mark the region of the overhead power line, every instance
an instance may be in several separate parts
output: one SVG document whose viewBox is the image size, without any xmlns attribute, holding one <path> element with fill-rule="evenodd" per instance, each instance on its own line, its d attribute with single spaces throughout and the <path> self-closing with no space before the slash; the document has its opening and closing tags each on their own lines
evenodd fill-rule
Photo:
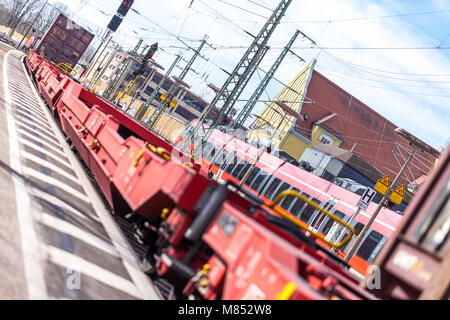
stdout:
<svg viewBox="0 0 450 320">
<path fill-rule="evenodd" d="M 357 69 L 367 69 L 379 72 L 386 73 L 404 75 L 420 76 L 439 77 L 445 77 L 450 76 L 450 74 L 433 74 L 413 73 L 397 72 L 393 71 L 383 70 L 375 68 L 364 66 L 350 62 L 350 61 L 343 59 L 331 54 L 331 53 L 325 51 L 325 55 L 326 54 L 330 56 L 351 66 L 357 67 Z M 363 71 L 365 70 L 360 70 Z"/>
<path fill-rule="evenodd" d="M 449 13 L 450 9 L 445 9 L 447 10 L 440 10 L 423 12 L 407 13 L 401 14 L 383 15 L 379 16 L 357 17 L 353 18 L 335 19 L 312 20 L 293 20 L 291 21 L 287 20 L 283 22 L 285 23 L 314 23 L 337 22 L 342 22 L 359 21 L 364 20 L 383 19 L 388 18 L 405 17 L 410 16 L 427 15 L 434 14 Z"/>
</svg>

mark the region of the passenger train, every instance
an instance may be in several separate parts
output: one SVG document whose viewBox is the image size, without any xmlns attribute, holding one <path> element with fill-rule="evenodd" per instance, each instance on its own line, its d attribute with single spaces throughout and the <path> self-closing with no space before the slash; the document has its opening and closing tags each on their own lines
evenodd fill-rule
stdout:
<svg viewBox="0 0 450 320">
<path fill-rule="evenodd" d="M 293 190 L 302 194 L 345 221 L 348 222 L 357 210 L 356 204 L 360 196 L 297 166 L 266 152 L 261 157 L 245 183 L 244 187 L 265 200 L 274 200 L 278 194 L 285 190 Z M 255 160 L 261 150 L 241 140 L 215 129 L 206 143 L 200 155 L 195 155 L 195 159 L 201 164 L 202 172 L 218 180 L 239 183 Z M 403 216 L 383 207 L 364 240 L 348 263 L 352 273 L 360 277 L 365 276 L 368 268 L 373 262 L 384 245 L 393 235 Z M 291 213 L 308 225 L 310 230 L 313 230 L 324 236 L 326 240 L 335 240 L 341 236 L 335 222 L 298 198 L 286 197 L 280 204 L 280 210 Z M 360 233 L 378 204 L 372 202 L 366 211 L 361 210 L 351 223 L 355 230 L 356 236 Z M 186 137 L 190 134 L 197 121 L 193 120 L 175 140 L 175 144 L 181 145 Z M 355 236 L 346 245 L 335 253 L 343 259 L 356 240 Z M 316 241 L 329 249 L 326 243 L 318 239 Z"/>
</svg>

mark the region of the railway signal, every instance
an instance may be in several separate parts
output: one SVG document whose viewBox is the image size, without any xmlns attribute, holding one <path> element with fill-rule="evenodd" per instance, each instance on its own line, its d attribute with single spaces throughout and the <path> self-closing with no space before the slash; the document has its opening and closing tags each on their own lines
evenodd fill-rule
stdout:
<svg viewBox="0 0 450 320">
<path fill-rule="evenodd" d="M 125 16 L 127 14 L 134 2 L 134 0 L 123 0 L 117 11 L 117 13 L 123 16 Z"/>
<path fill-rule="evenodd" d="M 118 15 L 114 15 L 110 21 L 107 27 L 107 28 L 113 32 L 117 31 L 117 30 L 120 25 L 122 21 L 122 17 L 121 19 Z"/>
<path fill-rule="evenodd" d="M 117 14 L 113 16 L 107 27 L 107 28 L 113 32 L 117 31 L 118 28 L 122 22 L 124 17 L 125 17 L 134 2 L 134 0 L 123 0 L 117 11 Z"/>
<path fill-rule="evenodd" d="M 136 77 L 143 74 L 145 71 L 145 67 L 150 60 L 158 49 L 158 44 L 157 42 L 153 44 L 152 44 L 142 60 L 139 69 L 136 70 L 132 72 L 132 74 L 135 78 Z"/>
</svg>

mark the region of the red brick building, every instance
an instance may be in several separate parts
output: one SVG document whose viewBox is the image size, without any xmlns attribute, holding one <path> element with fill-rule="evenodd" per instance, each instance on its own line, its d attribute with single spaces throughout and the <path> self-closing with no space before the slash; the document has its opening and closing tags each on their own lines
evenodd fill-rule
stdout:
<svg viewBox="0 0 450 320">
<path fill-rule="evenodd" d="M 408 142 L 393 131 L 397 126 L 315 70 L 312 70 L 307 88 L 305 102 L 301 108 L 301 114 L 304 118 L 304 122 L 297 122 L 294 131 L 310 139 L 315 124 L 319 126 L 341 140 L 340 147 L 351 151 L 359 157 L 369 163 L 384 174 L 389 174 L 394 177 L 407 158 L 411 149 Z M 419 151 L 404 174 L 408 177 L 410 182 L 427 174 L 434 165 L 436 159 L 432 156 Z M 408 184 L 407 178 L 400 182 Z"/>
</svg>

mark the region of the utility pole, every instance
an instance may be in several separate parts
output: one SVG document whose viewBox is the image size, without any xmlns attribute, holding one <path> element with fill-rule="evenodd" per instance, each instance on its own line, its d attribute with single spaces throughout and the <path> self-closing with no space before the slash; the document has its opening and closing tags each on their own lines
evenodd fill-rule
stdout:
<svg viewBox="0 0 450 320">
<path fill-rule="evenodd" d="M 222 87 L 216 94 L 209 106 L 204 111 L 198 122 L 183 144 L 182 149 L 186 148 L 189 142 L 195 137 L 196 133 L 214 109 L 220 109 L 219 113 L 213 123 L 207 131 L 202 141 L 207 141 L 215 127 L 221 122 L 223 116 L 232 108 L 238 97 L 237 94 L 241 89 L 241 85 L 246 82 L 248 77 L 265 47 L 270 37 L 281 20 L 292 0 L 282 0 L 274 11 L 239 62 Z"/>
<path fill-rule="evenodd" d="M 164 67 L 163 67 L 151 59 L 150 60 L 149 62 L 154 66 L 155 66 L 155 69 L 151 72 L 149 74 L 143 82 L 141 86 L 135 93 L 128 106 L 125 111 L 126 112 L 128 111 L 131 106 L 140 96 L 143 90 L 145 90 L 146 86 L 148 85 L 148 81 L 156 74 L 158 68 L 162 70 L 165 70 Z M 145 67 L 146 63 L 144 66 L 144 70 L 145 68 Z"/>
<path fill-rule="evenodd" d="M 137 113 L 135 117 L 139 120 L 142 120 L 146 113 L 153 100 L 155 99 L 163 85 L 175 66 L 182 57 L 182 53 L 180 52 L 176 57 L 172 64 L 158 84 L 157 86 L 151 94 L 144 104 Z"/>
<path fill-rule="evenodd" d="M 118 51 L 118 44 L 111 53 L 107 61 L 101 71 L 97 76 L 98 77 L 94 77 L 92 87 L 92 92 L 95 92 L 95 87 L 96 89 L 97 84 L 102 77 L 106 71 L 108 67 L 112 62 Z"/>
<path fill-rule="evenodd" d="M 131 57 L 127 57 L 124 63 L 122 63 L 121 67 L 114 78 L 109 84 L 105 91 L 104 96 L 106 98 L 110 100 L 114 93 L 120 85 L 128 69 L 129 64 L 131 63 L 132 59 Z M 136 54 L 141 45 L 143 41 L 144 40 L 140 39 L 139 40 L 137 44 L 133 50 L 130 55 L 132 56 Z"/>
<path fill-rule="evenodd" d="M 40 15 L 47 4 L 48 2 L 48 0 L 45 1 L 45 2 L 38 13 L 35 17 L 33 21 L 30 25 L 29 27 L 23 36 L 17 47 L 17 49 L 20 49 L 21 45 L 24 40 L 26 36 L 30 31 L 32 28 L 32 27 Z"/>
<path fill-rule="evenodd" d="M 187 74 L 191 69 L 193 63 L 199 54 L 201 50 L 205 44 L 207 40 L 206 34 L 200 45 L 191 58 L 185 67 L 182 71 L 179 77 L 174 78 L 175 81 L 167 93 L 165 100 L 161 101 L 157 108 L 153 114 L 149 124 L 150 128 L 153 128 L 161 116 L 164 110 L 171 102 L 174 96 L 180 85 L 180 82 L 183 82 L 183 80 Z"/>
<path fill-rule="evenodd" d="M 261 52 L 255 64 L 251 69 L 249 74 L 246 80 L 240 85 L 239 89 L 236 94 L 236 99 L 240 96 L 250 80 L 255 72 L 256 72 L 257 68 L 268 51 L 270 49 L 269 46 L 265 46 L 263 50 Z M 224 115 L 226 118 L 231 112 L 233 108 L 231 106 L 222 117 L 222 118 L 218 123 L 217 125 L 220 125 L 220 121 L 222 121 Z"/>
<path fill-rule="evenodd" d="M 90 66 L 88 70 L 83 76 L 87 81 L 88 76 L 95 66 L 100 58 L 112 39 L 112 35 L 111 35 L 100 53 L 95 61 Z M 97 51 L 99 50 L 103 44 L 103 40 L 102 42 Z M 97 53 L 97 52 L 91 57 L 94 58 Z M 100 68 L 101 64 L 101 62 L 99 66 Z M 91 61 L 90 63 L 92 62 L 92 58 Z M 109 32 L 108 35 L 110 34 Z M 95 72 L 94 75 L 95 77 Z"/>
<path fill-rule="evenodd" d="M 250 114 L 257 102 L 260 98 L 279 67 L 287 54 L 290 50 L 293 44 L 300 32 L 301 31 L 297 30 L 296 31 L 290 40 L 284 48 L 272 66 L 266 74 L 261 82 L 249 100 L 242 109 L 233 125 L 233 129 L 239 127 L 243 125 L 250 115 Z M 303 59 L 300 60 L 304 61 Z"/>
<path fill-rule="evenodd" d="M 406 169 L 408 165 L 411 161 L 418 150 L 429 153 L 437 157 L 439 156 L 439 152 L 431 148 L 421 141 L 416 138 L 412 136 L 401 128 L 398 128 L 393 131 L 400 135 L 409 141 L 410 144 L 413 148 L 413 150 L 401 169 L 391 184 L 381 200 L 367 223 L 362 230 L 356 241 L 351 248 L 347 254 L 344 260 L 347 264 L 353 256 L 364 238 L 365 235 L 368 231 L 375 220 L 378 214 L 381 210 L 383 205 L 393 191 L 397 182 Z"/>
</svg>

